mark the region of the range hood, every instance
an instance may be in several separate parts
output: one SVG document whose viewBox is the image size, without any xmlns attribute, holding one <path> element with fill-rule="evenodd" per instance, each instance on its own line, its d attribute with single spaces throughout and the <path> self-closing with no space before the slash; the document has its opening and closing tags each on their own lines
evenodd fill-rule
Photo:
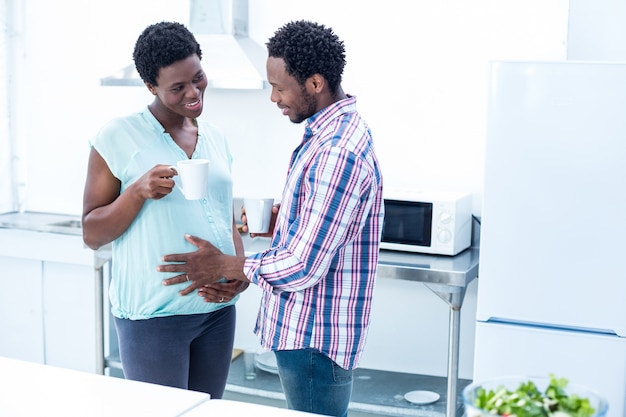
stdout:
<svg viewBox="0 0 626 417">
<path fill-rule="evenodd" d="M 208 80 L 208 88 L 223 89 L 262 89 L 268 87 L 264 76 L 267 53 L 266 49 L 248 37 L 248 0 L 190 0 L 190 20 L 187 26 L 193 33 L 201 47 L 202 53 L 202 64 Z M 113 74 L 101 79 L 101 86 L 144 86 L 143 82 L 136 71 L 134 62 Z"/>
</svg>

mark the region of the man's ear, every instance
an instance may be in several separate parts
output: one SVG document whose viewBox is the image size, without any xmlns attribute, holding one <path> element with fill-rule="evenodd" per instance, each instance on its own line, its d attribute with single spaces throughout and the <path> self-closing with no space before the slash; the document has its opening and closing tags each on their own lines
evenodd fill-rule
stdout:
<svg viewBox="0 0 626 417">
<path fill-rule="evenodd" d="M 306 81 L 311 84 L 310 85 L 313 90 L 317 93 L 319 93 L 323 90 L 325 83 L 325 78 L 321 75 L 317 73 L 313 75 Z"/>
</svg>

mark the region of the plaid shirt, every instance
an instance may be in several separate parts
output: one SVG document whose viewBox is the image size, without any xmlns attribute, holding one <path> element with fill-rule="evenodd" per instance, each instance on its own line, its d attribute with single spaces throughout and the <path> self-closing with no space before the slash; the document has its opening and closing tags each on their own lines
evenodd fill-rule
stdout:
<svg viewBox="0 0 626 417">
<path fill-rule="evenodd" d="M 362 353 L 370 321 L 370 313 L 384 213 L 382 190 L 382 178 L 369 129 L 356 110 L 356 98 L 350 97 L 325 108 L 307 120 L 303 140 L 293 153 L 272 242 L 268 250 L 248 257 L 244 267 L 245 276 L 264 290 L 254 332 L 261 337 L 261 345 L 268 350 L 316 349 L 325 354 L 345 369 L 357 368 Z"/>
</svg>

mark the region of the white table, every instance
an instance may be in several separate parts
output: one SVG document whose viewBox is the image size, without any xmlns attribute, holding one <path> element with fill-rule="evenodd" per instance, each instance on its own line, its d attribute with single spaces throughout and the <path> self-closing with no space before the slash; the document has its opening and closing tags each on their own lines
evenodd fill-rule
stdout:
<svg viewBox="0 0 626 417">
<path fill-rule="evenodd" d="M 316 415 L 307 413 L 280 408 L 229 400 L 210 400 L 209 394 L 71 370 L 18 360 L 0 357 L 0 416 L 7 417 L 84 417 L 88 416 L 117 417 L 193 417 L 226 416 L 285 417 L 303 417 Z"/>
<path fill-rule="evenodd" d="M 318 417 L 320 415 L 280 408 L 244 402 L 227 400 L 216 400 L 218 399 L 205 402 L 195 407 L 191 410 L 181 415 L 181 417 L 197 417 L 220 416 L 279 417 L 301 417 L 314 416 Z"/>
<path fill-rule="evenodd" d="M 209 394 L 87 373 L 0 357 L 0 415 L 12 417 L 29 417 L 50 416 L 79 417 L 94 416 L 137 417 L 141 416 L 160 417 L 170 417 L 179 416 L 208 400 Z"/>
</svg>

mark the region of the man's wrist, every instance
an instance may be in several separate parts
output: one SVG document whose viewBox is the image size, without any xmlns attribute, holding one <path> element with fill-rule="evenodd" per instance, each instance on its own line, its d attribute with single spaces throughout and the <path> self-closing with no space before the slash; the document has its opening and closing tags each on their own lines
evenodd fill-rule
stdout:
<svg viewBox="0 0 626 417">
<path fill-rule="evenodd" d="M 235 279 L 246 282 L 250 282 L 249 281 L 243 271 L 244 265 L 246 260 L 245 256 L 222 255 L 222 259 L 220 261 L 220 265 L 224 271 L 221 271 L 224 277 L 231 279 Z"/>
</svg>

